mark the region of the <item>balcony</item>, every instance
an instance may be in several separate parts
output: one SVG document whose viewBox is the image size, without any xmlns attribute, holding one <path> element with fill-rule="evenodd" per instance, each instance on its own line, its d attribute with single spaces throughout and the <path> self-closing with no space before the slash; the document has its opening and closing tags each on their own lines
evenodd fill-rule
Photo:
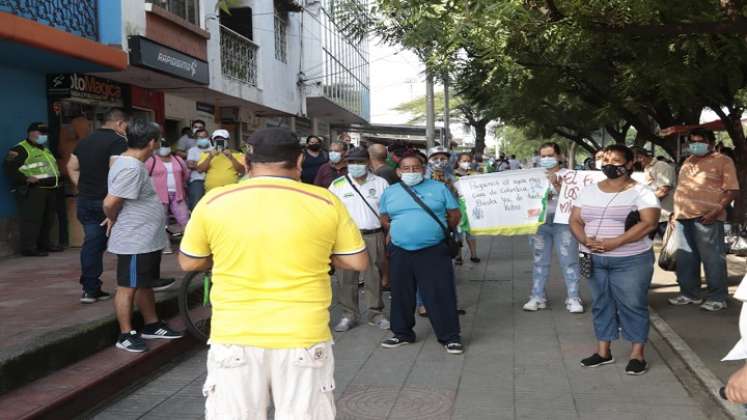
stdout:
<svg viewBox="0 0 747 420">
<path fill-rule="evenodd" d="M 97 0 L 0 0 L 0 12 L 5 12 L 49 26 L 94 41 L 98 41 Z"/>
<path fill-rule="evenodd" d="M 222 25 L 221 26 L 221 36 L 220 40 L 221 50 L 221 64 L 224 77 L 236 80 L 251 86 L 257 86 L 257 59 L 258 45 L 249 39 L 234 31 Z"/>
</svg>

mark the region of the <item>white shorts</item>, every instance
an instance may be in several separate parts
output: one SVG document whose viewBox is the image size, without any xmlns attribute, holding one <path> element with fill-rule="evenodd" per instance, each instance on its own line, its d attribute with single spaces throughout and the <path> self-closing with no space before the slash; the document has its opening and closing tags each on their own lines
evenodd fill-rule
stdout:
<svg viewBox="0 0 747 420">
<path fill-rule="evenodd" d="M 247 346 L 216 344 L 210 346 L 207 363 L 208 375 L 203 388 L 203 395 L 207 397 L 206 406 L 206 420 L 266 420 L 271 394 L 273 399 L 276 420 L 335 420 L 334 394 L 334 359 L 331 341 L 318 344 L 306 349 L 266 349 Z"/>
</svg>

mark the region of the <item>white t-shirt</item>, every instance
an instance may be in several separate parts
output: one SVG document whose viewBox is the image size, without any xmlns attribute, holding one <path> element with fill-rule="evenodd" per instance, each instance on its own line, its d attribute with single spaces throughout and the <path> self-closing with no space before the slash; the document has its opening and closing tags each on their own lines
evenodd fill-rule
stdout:
<svg viewBox="0 0 747 420">
<path fill-rule="evenodd" d="M 359 229 L 364 230 L 371 230 L 381 228 L 381 224 L 377 214 L 375 214 L 366 204 L 361 197 L 353 188 L 344 176 L 333 181 L 329 188 L 344 204 Z M 372 208 L 378 212 L 380 199 L 385 189 L 389 187 L 389 183 L 384 179 L 369 172 L 364 184 L 358 184 L 355 180 L 357 189 L 361 192 Z"/>
<path fill-rule="evenodd" d="M 600 190 L 597 184 L 589 185 L 582 190 L 574 206 L 581 209 L 581 217 L 585 224 L 585 232 L 588 237 L 595 237 L 599 240 L 615 238 L 625 233 L 625 221 L 628 215 L 632 211 L 650 208 L 660 208 L 659 201 L 651 189 L 640 183 L 636 183 L 634 187 L 619 193 L 607 193 Z M 626 244 L 614 250 L 599 255 L 612 257 L 621 257 L 639 255 L 651 249 L 653 241 L 647 236 L 640 240 Z M 587 248 L 580 244 L 581 251 L 590 252 Z"/>
<path fill-rule="evenodd" d="M 747 359 L 747 307 L 744 302 L 747 302 L 747 276 L 745 276 L 740 283 L 733 297 L 737 300 L 742 301 L 742 305 L 740 313 L 739 323 L 740 339 L 737 343 L 721 361 L 730 361 Z"/>
<path fill-rule="evenodd" d="M 163 161 L 167 174 L 167 188 L 168 192 L 176 192 L 176 183 L 174 175 L 173 161 Z"/>
<path fill-rule="evenodd" d="M 202 153 L 208 152 L 213 149 L 210 147 L 204 149 L 194 146 L 189 149 L 187 153 L 187 161 L 190 162 L 198 163 L 200 159 Z M 204 181 L 207 173 L 201 173 L 195 169 L 190 172 L 189 182 L 198 181 Z"/>
</svg>

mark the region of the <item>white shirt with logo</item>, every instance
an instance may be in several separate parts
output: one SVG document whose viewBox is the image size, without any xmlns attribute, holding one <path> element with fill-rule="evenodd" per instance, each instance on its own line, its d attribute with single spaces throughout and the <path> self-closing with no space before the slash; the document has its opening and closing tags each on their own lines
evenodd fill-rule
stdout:
<svg viewBox="0 0 747 420">
<path fill-rule="evenodd" d="M 384 179 L 369 172 L 363 184 L 360 184 L 351 177 L 357 188 L 377 214 L 370 209 L 344 176 L 336 179 L 330 186 L 329 190 L 337 196 L 344 204 L 359 229 L 364 230 L 372 230 L 381 228 L 381 224 L 378 217 L 379 201 L 385 189 L 389 187 L 389 183 Z"/>
</svg>

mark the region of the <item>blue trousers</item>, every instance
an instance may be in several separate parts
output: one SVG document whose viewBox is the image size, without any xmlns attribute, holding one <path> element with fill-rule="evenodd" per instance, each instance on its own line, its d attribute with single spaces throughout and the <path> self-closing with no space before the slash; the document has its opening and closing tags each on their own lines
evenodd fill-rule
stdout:
<svg viewBox="0 0 747 420">
<path fill-rule="evenodd" d="M 93 293 L 100 290 L 102 284 L 100 277 L 103 272 L 103 255 L 106 249 L 107 245 L 106 229 L 100 225 L 106 218 L 103 212 L 103 204 L 102 200 L 95 200 L 79 197 L 77 201 L 77 217 L 84 229 L 84 240 L 80 252 L 81 274 L 80 279 L 80 283 L 84 292 Z"/>
<path fill-rule="evenodd" d="M 197 180 L 189 182 L 187 191 L 188 195 L 188 206 L 190 210 L 193 210 L 194 208 L 205 193 L 204 180 Z"/>
<path fill-rule="evenodd" d="M 415 323 L 414 315 L 416 299 L 416 289 L 420 290 L 431 323 L 438 341 L 443 344 L 460 341 L 460 327 L 457 311 L 455 277 L 451 259 L 447 245 L 443 243 L 435 246 L 415 251 L 408 251 L 390 243 L 390 255 L 389 268 L 391 283 L 391 294 L 392 298 L 390 319 L 392 332 L 397 336 L 415 340 L 415 334 L 413 330 Z"/>
<path fill-rule="evenodd" d="M 728 295 L 727 281 L 726 250 L 724 239 L 724 222 L 717 221 L 709 225 L 703 224 L 694 219 L 678 220 L 676 225 L 679 233 L 685 238 L 685 243 L 681 245 L 677 253 L 676 270 L 677 278 L 682 294 L 690 298 L 695 299 L 701 297 L 701 262 L 704 268 L 707 286 L 707 299 L 715 301 L 724 302 Z"/>
<path fill-rule="evenodd" d="M 540 226 L 537 234 L 531 237 L 530 241 L 533 251 L 533 284 L 531 296 L 542 300 L 546 299 L 545 290 L 550 274 L 553 245 L 559 258 L 560 267 L 566 283 L 567 298 L 579 298 L 579 281 L 578 244 L 571 232 L 568 224 L 547 223 Z"/>
<path fill-rule="evenodd" d="M 624 338 L 633 343 L 643 343 L 647 342 L 650 324 L 648 306 L 648 292 L 654 269 L 654 252 L 650 250 L 644 253 L 627 257 L 607 257 L 599 255 L 592 255 L 593 270 L 589 282 L 592 294 L 592 311 L 594 330 L 598 341 L 613 341 L 618 339 L 620 326 Z"/>
</svg>

